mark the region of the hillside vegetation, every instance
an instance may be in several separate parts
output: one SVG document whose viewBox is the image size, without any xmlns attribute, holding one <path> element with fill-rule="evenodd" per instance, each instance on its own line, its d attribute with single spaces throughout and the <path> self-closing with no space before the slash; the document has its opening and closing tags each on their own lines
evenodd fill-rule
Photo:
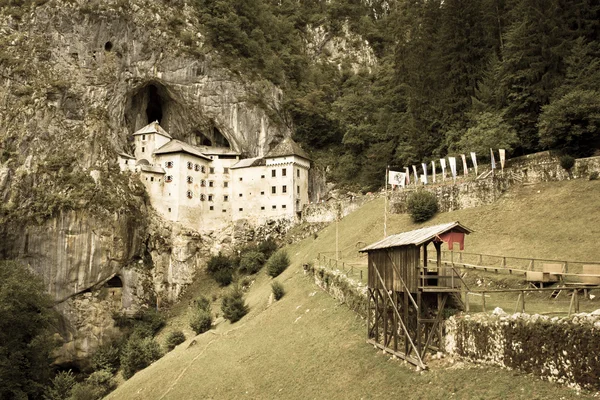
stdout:
<svg viewBox="0 0 600 400">
<path fill-rule="evenodd" d="M 446 361 L 430 361 L 430 371 L 420 373 L 365 344 L 365 321 L 318 289 L 303 273 L 301 265 L 314 259 L 318 253 L 335 249 L 335 226 L 331 225 L 318 233 L 318 237 L 310 237 L 286 247 L 293 264 L 276 279 L 285 285 L 286 295 L 279 301 L 270 303 L 271 281 L 264 270 L 259 273 L 245 296 L 251 312 L 236 323 L 220 322 L 215 329 L 195 337 L 187 328 L 188 340 L 154 364 L 133 376 L 107 398 L 114 399 L 248 398 L 387 398 L 395 396 L 413 399 L 481 398 L 490 399 L 507 399 L 586 398 L 586 393 L 578 394 L 572 390 L 511 371 Z M 598 212 L 600 187 L 596 181 L 570 181 L 523 187 L 512 192 L 493 205 L 438 215 L 426 225 L 457 220 L 476 231 L 466 239 L 466 250 L 496 254 L 600 260 L 600 250 L 593 244 L 600 225 Z M 355 255 L 357 242 L 370 243 L 382 237 L 383 199 L 378 197 L 339 222 L 340 247 L 348 257 Z M 391 234 L 417 227 L 407 215 L 392 215 L 387 222 Z M 188 313 L 185 304 L 172 309 L 174 315 L 165 331 L 181 327 Z M 212 282 L 205 281 L 188 291 L 188 295 L 219 291 Z"/>
</svg>

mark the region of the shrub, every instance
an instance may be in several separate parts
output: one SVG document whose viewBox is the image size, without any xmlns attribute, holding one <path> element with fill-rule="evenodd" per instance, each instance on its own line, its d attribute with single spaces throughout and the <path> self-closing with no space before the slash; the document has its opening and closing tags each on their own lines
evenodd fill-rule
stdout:
<svg viewBox="0 0 600 400">
<path fill-rule="evenodd" d="M 275 277 L 279 275 L 290 265 L 290 261 L 286 251 L 282 250 L 279 250 L 268 259 L 267 264 L 267 272 L 271 277 Z"/>
<path fill-rule="evenodd" d="M 235 266 L 233 262 L 229 257 L 225 256 L 221 253 L 217 255 L 210 258 L 207 264 L 207 272 L 222 286 L 226 286 L 230 284 L 233 279 L 233 273 Z"/>
<path fill-rule="evenodd" d="M 261 242 L 258 246 L 258 251 L 259 251 L 264 255 L 265 259 L 267 259 L 271 257 L 271 256 L 278 248 L 277 244 L 274 239 L 270 238 L 269 238 Z"/>
<path fill-rule="evenodd" d="M 599 173 L 596 171 L 592 171 L 594 172 L 591 172 L 589 176 L 589 180 L 598 180 L 599 176 Z"/>
<path fill-rule="evenodd" d="M 73 388 L 76 383 L 75 377 L 70 369 L 69 371 L 61 371 L 52 379 L 51 384 L 46 390 L 44 396 L 44 400 L 63 400 L 68 398 L 71 396 L 71 392 Z"/>
<path fill-rule="evenodd" d="M 285 292 L 283 285 L 283 284 L 277 281 L 273 281 L 271 285 L 272 290 L 274 297 L 275 300 L 279 300 L 284 296 Z"/>
<path fill-rule="evenodd" d="M 94 371 L 106 370 L 114 374 L 118 369 L 120 365 L 120 350 L 119 346 L 115 343 L 110 342 L 101 345 L 94 353 L 91 358 L 91 366 Z"/>
<path fill-rule="evenodd" d="M 104 370 L 93 372 L 85 381 L 86 382 L 79 383 L 73 386 L 69 400 L 99 400 L 115 389 L 116 385 L 113 379 L 113 376 L 111 372 Z"/>
<path fill-rule="evenodd" d="M 151 338 L 140 338 L 136 336 L 132 336 L 127 342 L 121 355 L 121 364 L 124 378 L 128 379 L 138 371 L 143 369 L 162 356 L 158 343 Z"/>
<path fill-rule="evenodd" d="M 265 257 L 262 252 L 254 251 L 250 251 L 245 253 L 241 256 L 240 263 L 240 270 L 245 273 L 250 274 L 254 274 L 258 272 L 263 266 L 265 261 Z"/>
<path fill-rule="evenodd" d="M 407 200 L 407 210 L 412 219 L 415 223 L 425 222 L 434 216 L 438 209 L 437 199 L 435 195 L 429 192 L 421 190 L 411 194 Z"/>
<path fill-rule="evenodd" d="M 201 296 L 195 300 L 196 307 L 200 310 L 209 311 L 210 313 L 210 300 L 204 296 Z"/>
<path fill-rule="evenodd" d="M 559 162 L 562 168 L 569 172 L 574 165 L 575 163 L 575 158 L 569 155 L 564 155 L 559 158 Z"/>
<path fill-rule="evenodd" d="M 212 316 L 210 312 L 201 309 L 196 312 L 192 317 L 190 321 L 190 326 L 196 334 L 201 334 L 211 329 L 212 323 Z"/>
<path fill-rule="evenodd" d="M 229 293 L 225 295 L 222 299 L 221 309 L 223 313 L 223 317 L 228 320 L 232 323 L 236 322 L 246 315 L 248 311 L 248 307 L 245 303 L 241 289 L 236 287 Z"/>
<path fill-rule="evenodd" d="M 171 332 L 167 337 L 165 345 L 166 344 L 167 351 L 171 351 L 172 350 L 178 345 L 184 342 L 185 342 L 186 338 L 184 333 L 180 330 L 178 330 Z"/>
</svg>

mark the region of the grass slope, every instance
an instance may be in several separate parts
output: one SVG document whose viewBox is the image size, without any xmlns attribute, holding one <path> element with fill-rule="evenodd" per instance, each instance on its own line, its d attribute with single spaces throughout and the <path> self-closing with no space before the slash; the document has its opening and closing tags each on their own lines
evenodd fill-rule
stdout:
<svg viewBox="0 0 600 400">
<path fill-rule="evenodd" d="M 574 391 L 515 372 L 466 364 L 430 363 L 431 370 L 420 373 L 365 344 L 365 322 L 314 286 L 302 273 L 301 263 L 313 260 L 319 251 L 332 251 L 335 247 L 335 227 L 331 225 L 320 232 L 317 239 L 311 237 L 287 247 L 293 263 L 278 279 L 284 283 L 287 294 L 278 302 L 268 305 L 271 281 L 262 270 L 246 296 L 252 312 L 236 324 L 223 322 L 209 332 L 190 339 L 160 360 L 131 378 L 110 395 L 108 399 L 277 398 L 313 398 L 317 399 L 376 398 L 445 399 L 449 397 L 475 399 L 506 399 L 587 398 L 585 393 L 578 395 Z M 593 243 L 600 228 L 598 198 L 600 182 L 574 181 L 520 188 L 494 205 L 439 215 L 428 225 L 457 219 L 477 232 L 467 238 L 467 250 L 509 255 L 600 260 L 600 251 Z M 357 242 L 372 242 L 382 237 L 383 199 L 376 199 L 342 220 L 339 225 L 340 247 L 348 258 L 355 256 Z M 394 215 L 388 219 L 388 232 L 393 233 L 416 228 L 405 215 Z M 179 306 L 179 315 L 170 321 L 171 328 L 184 326 L 186 318 L 186 306 Z M 198 290 L 209 290 L 212 286 L 199 284 Z"/>
</svg>

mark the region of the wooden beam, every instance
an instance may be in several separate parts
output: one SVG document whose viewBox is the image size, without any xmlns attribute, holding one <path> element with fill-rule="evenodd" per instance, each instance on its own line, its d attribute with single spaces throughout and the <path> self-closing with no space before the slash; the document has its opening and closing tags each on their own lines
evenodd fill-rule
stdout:
<svg viewBox="0 0 600 400">
<path fill-rule="evenodd" d="M 378 343 L 373 340 L 367 340 L 367 343 L 375 346 L 380 349 L 385 351 L 390 354 L 397 356 L 397 357 L 407 361 L 414 365 L 423 369 L 427 368 L 420 359 L 416 359 L 401 352 L 397 352 Z"/>
</svg>

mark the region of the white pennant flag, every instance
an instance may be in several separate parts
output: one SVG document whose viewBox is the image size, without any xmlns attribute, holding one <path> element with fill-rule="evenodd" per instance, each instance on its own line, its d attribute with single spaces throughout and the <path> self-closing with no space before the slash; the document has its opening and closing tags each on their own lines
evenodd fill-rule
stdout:
<svg viewBox="0 0 600 400">
<path fill-rule="evenodd" d="M 470 154 L 473 164 L 475 171 L 475 175 L 478 176 L 478 167 L 476 158 L 476 154 L 475 152 L 471 152 Z"/>
<path fill-rule="evenodd" d="M 449 164 L 454 182 L 456 179 L 456 158 L 454 157 L 448 157 Z"/>
<path fill-rule="evenodd" d="M 505 158 L 506 152 L 505 154 L 505 149 L 499 149 L 500 161 L 502 170 L 504 169 L 505 163 Z"/>
<path fill-rule="evenodd" d="M 417 173 L 417 169 L 415 165 L 412 165 L 413 172 L 414 176 L 415 185 L 418 185 L 419 181 L 419 178 Z"/>
<path fill-rule="evenodd" d="M 389 179 L 388 181 L 390 185 L 395 186 L 401 186 L 403 189 L 405 186 L 406 178 L 404 173 L 403 172 L 393 171 L 389 171 Z"/>
<path fill-rule="evenodd" d="M 435 160 L 433 160 L 432 163 L 432 171 L 433 183 L 436 183 L 436 169 Z"/>
<path fill-rule="evenodd" d="M 424 184 L 428 184 L 427 175 L 427 165 L 426 163 L 422 163 L 423 175 L 424 177 L 423 182 Z"/>
<path fill-rule="evenodd" d="M 405 171 L 406 183 L 408 186 L 410 183 L 410 175 L 409 168 L 407 167 L 405 167 Z"/>
<path fill-rule="evenodd" d="M 491 167 L 493 171 L 496 167 L 494 155 L 493 151 L 490 147 L 491 159 Z"/>
<path fill-rule="evenodd" d="M 447 159 L 444 158 L 440 159 L 440 162 L 442 170 L 442 176 L 444 182 L 446 178 L 446 160 Z"/>
<path fill-rule="evenodd" d="M 465 154 L 461 154 L 462 162 L 463 162 L 463 166 L 464 176 L 467 176 L 468 174 L 468 169 L 467 165 L 466 158 Z"/>
</svg>

